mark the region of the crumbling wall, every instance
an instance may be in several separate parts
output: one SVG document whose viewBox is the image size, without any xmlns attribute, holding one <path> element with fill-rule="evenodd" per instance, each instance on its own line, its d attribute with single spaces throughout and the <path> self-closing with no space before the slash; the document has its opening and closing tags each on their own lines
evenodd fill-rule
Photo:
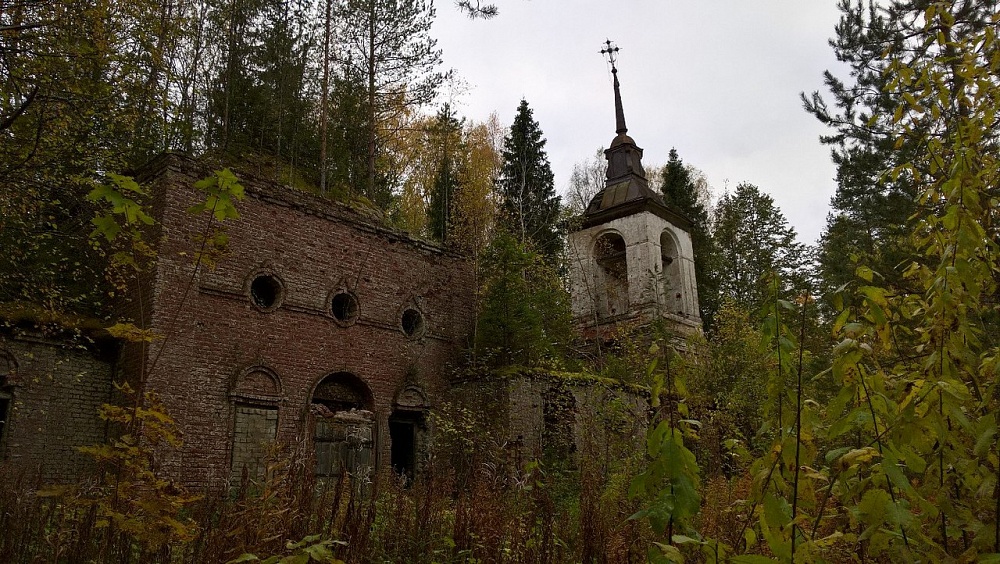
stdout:
<svg viewBox="0 0 1000 564">
<path fill-rule="evenodd" d="M 73 481 L 92 467 L 91 460 L 77 451 L 77 447 L 103 443 L 106 436 L 106 425 L 98 416 L 98 408 L 112 399 L 113 363 L 101 352 L 70 341 L 43 337 L 39 334 L 19 332 L 0 337 L 0 395 L 7 413 L 0 413 L 5 420 L 0 438 L 0 459 L 2 463 L 47 483 Z"/>
<path fill-rule="evenodd" d="M 489 410 L 487 420 L 495 422 L 495 428 L 506 434 L 507 441 L 518 449 L 520 457 L 526 459 L 540 459 L 546 457 L 566 458 L 578 463 L 583 456 L 610 460 L 620 455 L 619 448 L 632 448 L 644 437 L 649 421 L 648 390 L 607 379 L 581 374 L 555 373 L 543 371 L 522 371 L 512 374 L 491 374 L 468 378 L 455 384 L 452 393 L 456 400 L 474 409 Z"/>
</svg>

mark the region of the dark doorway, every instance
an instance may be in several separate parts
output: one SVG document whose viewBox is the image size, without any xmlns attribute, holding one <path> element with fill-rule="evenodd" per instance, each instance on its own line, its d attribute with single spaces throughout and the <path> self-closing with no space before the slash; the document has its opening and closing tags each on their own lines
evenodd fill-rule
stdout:
<svg viewBox="0 0 1000 564">
<path fill-rule="evenodd" d="M 0 460 L 2 460 L 4 455 L 5 433 L 5 429 L 7 425 L 10 408 L 11 398 L 2 392 L 0 392 Z"/>
<path fill-rule="evenodd" d="M 389 426 L 391 445 L 391 466 L 394 472 L 406 477 L 408 481 L 413 479 L 416 471 L 418 433 L 422 424 L 421 414 L 398 413 L 389 418 Z"/>
</svg>

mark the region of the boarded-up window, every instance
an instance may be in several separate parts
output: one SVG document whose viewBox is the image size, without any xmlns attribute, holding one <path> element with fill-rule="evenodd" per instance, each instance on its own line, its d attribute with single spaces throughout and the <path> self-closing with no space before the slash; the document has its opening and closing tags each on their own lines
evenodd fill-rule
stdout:
<svg viewBox="0 0 1000 564">
<path fill-rule="evenodd" d="M 236 404 L 235 409 L 234 430 L 232 452 L 232 468 L 231 479 L 235 482 L 240 482 L 244 473 L 252 480 L 260 480 L 265 476 L 267 458 L 272 445 L 276 437 L 278 420 L 278 409 L 273 407 L 264 407 Z"/>
<path fill-rule="evenodd" d="M 329 375 L 318 384 L 313 394 L 311 406 L 314 428 L 314 443 L 316 459 L 316 475 L 320 477 L 339 477 L 345 471 L 353 477 L 367 481 L 373 473 L 374 459 L 373 449 L 375 432 L 374 414 L 370 411 L 372 403 L 371 391 L 362 380 L 346 371 Z"/>
<path fill-rule="evenodd" d="M 331 412 L 319 405 L 314 405 L 313 412 L 315 419 L 315 431 L 316 475 L 323 477 L 338 477 L 345 471 L 355 477 L 371 477 L 373 464 L 373 428 L 374 418 L 372 412 L 361 410 Z"/>
</svg>

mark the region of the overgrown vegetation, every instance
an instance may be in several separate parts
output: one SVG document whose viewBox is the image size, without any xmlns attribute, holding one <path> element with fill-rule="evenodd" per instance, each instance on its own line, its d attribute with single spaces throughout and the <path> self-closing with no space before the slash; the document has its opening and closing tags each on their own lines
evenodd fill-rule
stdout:
<svg viewBox="0 0 1000 564">
<path fill-rule="evenodd" d="M 638 458 L 616 460 L 610 467 L 595 463 L 600 457 L 581 458 L 581 465 L 572 471 L 531 460 L 520 460 L 483 430 L 484 424 L 471 412 L 446 407 L 438 417 L 439 438 L 416 483 L 387 478 L 370 485 L 365 496 L 346 478 L 333 483 L 320 483 L 313 477 L 313 460 L 294 449 L 273 448 L 263 482 L 245 480 L 231 493 L 191 499 L 175 486 L 156 477 L 156 458 L 144 446 L 133 450 L 128 436 L 94 454 L 108 463 L 107 481 L 34 495 L 29 475 L 5 475 L 0 493 L 0 560 L 13 563 L 43 560 L 53 562 L 215 562 L 263 560 L 275 554 L 300 559 L 287 561 L 352 562 L 513 562 L 634 561 L 646 552 L 649 529 L 627 518 L 637 507 L 626 497 L 627 481 L 639 464 Z M 154 405 L 140 412 L 146 434 L 159 432 L 170 419 Z M 132 424 L 131 409 L 114 414 L 118 422 Z M 119 497 L 107 497 L 103 492 L 114 492 L 115 483 L 122 486 Z"/>
<path fill-rule="evenodd" d="M 404 101 L 367 89 L 348 73 L 334 79 L 337 115 L 351 158 L 311 164 L 311 174 L 329 167 L 329 188 L 363 186 L 366 195 L 411 225 L 473 254 L 482 287 L 474 361 L 490 366 L 555 371 L 591 363 L 595 386 L 607 378 L 649 387 L 654 415 L 642 449 L 627 432 L 606 452 L 538 452 L 524 460 L 477 414 L 449 404 L 434 413 L 437 439 L 416 482 L 320 483 L 299 444 L 273 450 L 264 480 L 196 499 L 160 476 L 161 456 L 179 441 L 155 396 L 106 407 L 100 416 L 119 427 L 107 445 L 85 447 L 100 469 L 95 476 L 65 489 L 42 488 L 29 474 L 5 475 L 0 487 L 0 559 L 13 562 L 271 561 L 448 562 L 704 561 L 709 562 L 1000 561 L 1000 342 L 1000 217 L 997 110 L 1000 105 L 1000 16 L 995 3 L 959 0 L 864 7 L 845 1 L 835 49 L 853 66 L 855 86 L 827 78 L 839 111 L 831 113 L 820 95 L 807 99 L 807 109 L 832 127 L 840 190 L 812 272 L 774 202 L 749 183 L 721 199 L 709 222 L 675 153 L 664 175 L 664 191 L 692 215 L 723 259 L 713 263 L 712 327 L 706 338 L 624 330 L 610 344 L 588 356 L 574 353 L 566 291 L 561 283 L 554 198 L 540 131 L 524 102 L 503 151 L 486 125 L 465 128 L 445 109 L 421 139 L 383 135 L 409 118 Z M 264 77 L 243 93 L 233 77 L 199 95 L 207 129 L 198 132 L 193 89 L 162 82 L 161 65 L 128 67 L 137 61 L 96 38 L 44 36 L 67 60 L 7 62 L 2 125 L 15 135 L 0 155 L 11 179 L 2 199 L 4 257 L 0 269 L 12 273 L 2 301 L 40 300 L 52 311 L 93 311 L 108 296 L 97 280 L 111 272 L 140 269 L 151 256 L 142 240 L 142 187 L 113 173 L 161 146 L 256 145 L 294 163 L 311 139 L 285 137 L 307 118 L 303 105 L 293 102 L 266 135 L 245 117 L 303 83 L 268 73 L 282 58 L 299 60 L 308 44 L 295 34 L 297 18 L 276 20 L 274 35 L 256 27 L 274 5 L 262 2 L 209 27 L 252 27 L 247 38 L 278 53 L 248 71 Z M 92 78 L 69 59 L 115 68 L 149 86 L 106 113 L 87 93 Z M 89 156 L 51 133 L 50 126 L 83 139 L 128 137 L 130 129 L 165 131 L 158 144 L 123 144 Z M 204 181 L 208 226 L 229 216 L 240 191 L 230 172 Z M 141 110 L 161 93 L 180 95 L 176 116 L 156 124 Z M 228 31 L 229 47 L 209 49 L 220 58 L 207 75 L 222 79 L 245 46 Z M 66 113 L 58 97 L 36 106 L 36 92 L 59 87 L 88 109 L 79 116 Z M 106 16 L 43 4 L 38 14 L 92 23 Z M 437 153 L 403 173 L 395 165 L 428 146 Z M 224 247 L 224 233 L 206 229 L 202 251 Z M 25 134 L 34 129 L 53 141 L 31 148 Z M 125 325 L 113 325 L 121 338 L 149 339 Z M 94 225 L 108 244 L 92 246 L 86 236 Z M 613 428 L 620 416 L 611 404 L 601 423 Z M 531 163 L 512 158 L 522 144 L 531 148 Z M 63 81 L 32 83 L 28 77 L 52 75 Z M 144 31 L 151 21 L 124 19 Z M 82 122 L 103 115 L 91 132 Z M 121 57 L 104 60 L 97 47 Z M 206 2 L 214 18 L 226 15 Z"/>
</svg>

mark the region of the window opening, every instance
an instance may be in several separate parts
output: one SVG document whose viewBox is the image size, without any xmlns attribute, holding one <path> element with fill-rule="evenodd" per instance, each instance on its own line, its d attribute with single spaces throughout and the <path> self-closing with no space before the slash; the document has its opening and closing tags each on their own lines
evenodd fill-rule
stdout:
<svg viewBox="0 0 1000 564">
<path fill-rule="evenodd" d="M 359 308 L 357 299 L 351 294 L 347 292 L 339 292 L 331 299 L 331 311 L 333 316 L 337 321 L 345 324 L 353 322 L 357 318 Z"/>
<path fill-rule="evenodd" d="M 679 253 L 672 237 L 666 231 L 661 234 L 660 240 L 661 254 L 661 270 L 665 310 L 669 313 L 683 315 L 683 295 L 681 289 L 680 268 Z"/>
<path fill-rule="evenodd" d="M 250 288 L 250 294 L 252 302 L 258 307 L 265 310 L 273 308 L 277 306 L 282 295 L 282 285 L 278 278 L 269 274 L 262 274 L 255 277 L 251 283 Z"/>
<path fill-rule="evenodd" d="M 9 426 L 9 420 L 12 416 L 13 396 L 11 391 L 13 383 L 16 379 L 17 375 L 17 367 L 16 363 L 11 355 L 5 351 L 0 350 L 0 461 L 5 457 L 6 433 Z"/>
<path fill-rule="evenodd" d="M 595 254 L 600 273 L 603 278 L 602 284 L 604 292 L 603 298 L 598 305 L 599 313 L 611 318 L 628 312 L 628 271 L 626 254 L 626 245 L 622 236 L 616 233 L 607 233 L 599 238 L 595 247 Z"/>
<path fill-rule="evenodd" d="M 4 454 L 5 436 L 5 432 L 8 425 L 8 419 L 10 415 L 11 397 L 10 395 L 2 392 L 0 392 L 0 459 L 2 459 Z"/>
<path fill-rule="evenodd" d="M 543 393 L 543 423 L 542 438 L 544 454 L 557 459 L 564 459 L 576 451 L 574 424 L 576 417 L 576 399 L 569 390 L 559 387 L 553 387 Z"/>
<path fill-rule="evenodd" d="M 422 314 L 414 308 L 408 308 L 403 313 L 401 321 L 401 325 L 404 333 L 410 337 L 416 337 L 421 335 L 424 329 L 424 320 Z"/>
</svg>

